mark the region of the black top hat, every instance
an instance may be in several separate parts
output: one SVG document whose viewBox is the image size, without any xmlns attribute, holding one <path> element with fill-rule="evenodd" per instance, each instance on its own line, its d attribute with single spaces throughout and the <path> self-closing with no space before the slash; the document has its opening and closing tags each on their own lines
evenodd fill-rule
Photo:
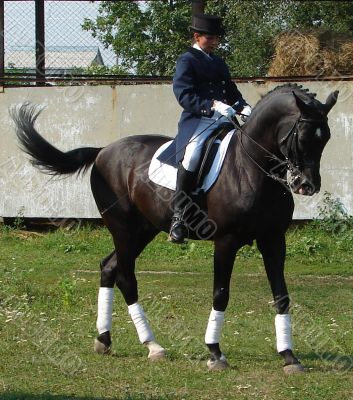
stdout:
<svg viewBox="0 0 353 400">
<path fill-rule="evenodd" d="M 192 16 L 192 24 L 190 27 L 191 31 L 213 35 L 224 35 L 224 29 L 222 25 L 222 18 L 214 15 L 200 14 L 199 13 Z"/>
</svg>

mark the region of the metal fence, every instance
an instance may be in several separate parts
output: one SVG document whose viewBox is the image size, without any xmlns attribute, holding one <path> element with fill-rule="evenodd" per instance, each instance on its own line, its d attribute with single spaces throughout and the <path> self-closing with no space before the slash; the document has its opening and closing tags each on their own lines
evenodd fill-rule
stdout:
<svg viewBox="0 0 353 400">
<path fill-rule="evenodd" d="M 97 17 L 100 1 L 44 1 L 44 21 L 45 49 L 45 75 L 51 74 L 66 75 L 72 73 L 90 73 L 90 68 L 94 65 L 109 67 L 116 65 L 116 56 L 111 48 L 105 48 L 103 44 L 89 32 L 85 31 L 82 26 L 86 18 L 93 20 Z M 18 73 L 35 74 L 36 70 L 36 39 L 36 1 L 3 1 L 4 13 L 3 17 L 4 45 L 3 64 L 5 74 Z"/>
</svg>

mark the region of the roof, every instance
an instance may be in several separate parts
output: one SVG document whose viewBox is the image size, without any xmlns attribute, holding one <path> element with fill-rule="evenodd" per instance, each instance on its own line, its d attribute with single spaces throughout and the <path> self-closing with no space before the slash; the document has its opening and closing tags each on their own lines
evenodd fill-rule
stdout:
<svg viewBox="0 0 353 400">
<path fill-rule="evenodd" d="M 45 61 L 46 68 L 55 69 L 87 68 L 92 65 L 104 65 L 104 62 L 98 47 L 79 47 L 75 46 L 71 47 L 63 46 L 65 47 L 50 47 L 46 48 Z M 20 48 L 10 48 L 5 50 L 5 68 L 9 68 L 13 67 L 20 68 L 32 69 L 36 67 L 35 54 L 35 48 Z"/>
</svg>

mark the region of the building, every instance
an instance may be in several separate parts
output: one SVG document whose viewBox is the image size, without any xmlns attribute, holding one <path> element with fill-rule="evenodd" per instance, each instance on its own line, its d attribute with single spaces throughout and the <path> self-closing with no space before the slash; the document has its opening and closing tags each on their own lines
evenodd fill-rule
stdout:
<svg viewBox="0 0 353 400">
<path fill-rule="evenodd" d="M 77 72 L 81 69 L 86 69 L 91 66 L 96 65 L 101 66 L 105 66 L 99 47 L 94 46 L 92 47 L 82 46 L 57 46 L 46 48 L 45 58 L 46 74 L 58 74 L 62 75 Z M 36 73 L 36 67 L 35 50 L 31 47 L 14 47 L 12 48 L 8 48 L 5 54 L 5 69 L 9 70 L 13 69 L 18 70 L 24 70 L 28 73 Z"/>
</svg>

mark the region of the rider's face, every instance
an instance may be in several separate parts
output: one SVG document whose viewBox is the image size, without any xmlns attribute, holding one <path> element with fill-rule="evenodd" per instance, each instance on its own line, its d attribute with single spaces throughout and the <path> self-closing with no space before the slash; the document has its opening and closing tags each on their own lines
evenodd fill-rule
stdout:
<svg viewBox="0 0 353 400">
<path fill-rule="evenodd" d="M 221 38 L 217 35 L 215 35 L 203 34 L 195 32 L 194 34 L 194 38 L 196 42 L 200 47 L 203 50 L 208 53 L 210 53 L 214 51 L 217 47 Z"/>
</svg>

